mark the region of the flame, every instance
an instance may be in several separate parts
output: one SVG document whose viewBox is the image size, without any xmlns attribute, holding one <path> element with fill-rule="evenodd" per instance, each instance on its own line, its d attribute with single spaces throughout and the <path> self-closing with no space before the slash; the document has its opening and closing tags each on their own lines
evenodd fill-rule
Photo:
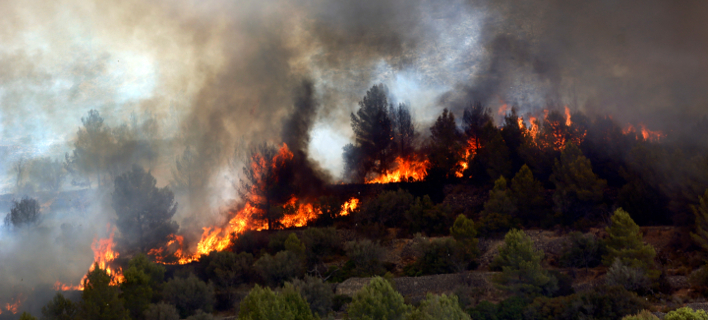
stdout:
<svg viewBox="0 0 708 320">
<path fill-rule="evenodd" d="M 351 198 L 342 205 L 342 209 L 340 212 L 340 216 L 347 216 L 349 213 L 355 211 L 359 204 L 359 199 L 355 198 Z"/>
<path fill-rule="evenodd" d="M 115 231 L 115 227 L 111 228 L 110 224 L 108 224 L 106 229 L 111 230 L 109 238 L 103 239 L 94 238 L 91 247 L 94 254 L 94 261 L 89 268 L 89 272 L 94 271 L 97 263 L 100 269 L 105 270 L 108 275 L 111 276 L 111 285 L 118 285 L 124 281 L 124 277 L 122 273 L 122 269 L 119 267 L 115 269 L 111 268 L 110 263 L 116 259 L 120 254 L 112 249 Z M 75 286 L 64 284 L 59 281 L 54 284 L 54 289 L 58 291 L 77 290 L 84 290 L 84 284 L 87 279 L 87 273 L 81 280 L 79 285 Z"/>
<path fill-rule="evenodd" d="M 508 110 L 508 104 L 502 104 L 498 110 L 498 115 L 500 116 L 505 116 Z"/>
<path fill-rule="evenodd" d="M 523 132 L 525 129 L 523 117 L 518 117 L 517 120 L 517 122 L 520 130 L 521 129 Z"/>
<path fill-rule="evenodd" d="M 26 300 L 26 297 L 21 293 L 20 293 L 14 298 L 12 303 L 6 303 L 5 306 L 5 310 L 12 313 L 12 314 L 16 314 L 18 312 L 19 308 L 24 300 Z M 0 314 L 2 314 L 2 310 L 0 307 Z"/>
<path fill-rule="evenodd" d="M 148 252 L 148 255 L 153 256 L 154 260 L 159 263 L 172 265 L 173 264 L 185 264 L 196 260 L 197 257 L 190 255 L 184 254 L 184 238 L 180 235 L 175 235 L 173 234 L 169 236 L 169 240 L 170 239 L 164 247 L 152 249 Z M 177 260 L 174 262 L 164 260 L 169 257 L 173 257 Z M 170 254 L 169 251 L 174 251 Z"/>
<path fill-rule="evenodd" d="M 533 140 L 535 142 L 539 132 L 539 126 L 538 121 L 536 117 L 531 116 L 529 119 L 530 123 L 530 128 L 528 131 L 528 132 L 530 136 Z"/>
<path fill-rule="evenodd" d="M 621 131 L 625 135 L 634 134 L 637 138 L 641 137 L 645 141 L 655 142 L 659 142 L 662 138 L 666 136 L 663 132 L 659 131 L 654 131 L 647 129 L 643 123 L 639 124 L 641 135 L 637 134 L 637 132 L 634 126 L 630 124 L 625 128 Z"/>
<path fill-rule="evenodd" d="M 565 110 L 566 120 L 565 124 L 569 127 L 572 125 L 571 116 L 569 109 L 567 106 L 564 106 Z"/>
<path fill-rule="evenodd" d="M 282 207 L 285 209 L 292 208 L 296 209 L 294 213 L 285 215 L 279 222 L 285 228 L 297 227 L 301 227 L 306 226 L 307 222 L 315 220 L 321 213 L 319 209 L 314 207 L 311 203 L 297 203 L 298 199 L 294 196 Z"/>
<path fill-rule="evenodd" d="M 464 151 L 463 159 L 458 162 L 458 169 L 455 173 L 455 177 L 462 178 L 465 170 L 468 168 L 468 163 L 471 157 L 475 157 L 477 150 L 477 144 L 475 138 L 470 138 L 467 142 L 467 146 L 465 147 Z"/>
<path fill-rule="evenodd" d="M 394 160 L 397 165 L 394 171 L 384 173 L 376 178 L 370 180 L 366 179 L 366 184 L 381 183 L 390 183 L 410 181 L 421 181 L 426 177 L 430 162 L 427 160 L 422 161 L 408 160 L 398 157 Z"/>
</svg>

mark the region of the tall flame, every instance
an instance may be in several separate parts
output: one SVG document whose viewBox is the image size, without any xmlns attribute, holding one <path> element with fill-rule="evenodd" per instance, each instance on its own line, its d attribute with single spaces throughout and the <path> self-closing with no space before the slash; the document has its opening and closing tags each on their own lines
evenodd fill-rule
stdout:
<svg viewBox="0 0 708 320">
<path fill-rule="evenodd" d="M 366 179 L 366 184 L 381 183 L 390 183 L 410 181 L 422 181 L 427 175 L 427 171 L 431 163 L 427 159 L 422 161 L 408 160 L 398 156 L 395 160 L 396 166 L 395 170 L 385 173 L 371 180 Z"/>
<path fill-rule="evenodd" d="M 564 108 L 565 108 L 566 122 L 565 121 L 566 126 L 570 127 L 572 125 L 571 116 L 569 109 L 566 105 Z"/>
<path fill-rule="evenodd" d="M 11 303 L 6 303 L 4 307 L 6 311 L 13 313 L 11 314 L 15 314 L 18 312 L 19 308 L 24 300 L 26 300 L 26 297 L 21 293 L 19 293 L 12 301 Z M 2 314 L 2 308 L 0 308 L 0 314 Z"/>
<path fill-rule="evenodd" d="M 634 126 L 630 124 L 622 130 L 623 135 L 627 135 L 631 134 L 641 138 L 645 141 L 658 142 L 667 135 L 660 131 L 654 131 L 647 129 L 643 123 L 640 123 L 639 126 L 641 129 L 640 131 L 641 135 L 638 135 Z"/>
<path fill-rule="evenodd" d="M 341 210 L 339 215 L 342 216 L 347 216 L 357 208 L 359 204 L 359 199 L 355 198 L 351 198 L 342 205 Z"/>
<path fill-rule="evenodd" d="M 462 160 L 460 160 L 458 164 L 458 168 L 455 173 L 455 176 L 459 178 L 463 178 L 464 172 L 468 167 L 468 163 L 470 159 L 476 155 L 477 151 L 477 144 L 475 138 L 471 138 L 467 140 L 467 144 L 464 149 L 462 153 Z"/>
</svg>

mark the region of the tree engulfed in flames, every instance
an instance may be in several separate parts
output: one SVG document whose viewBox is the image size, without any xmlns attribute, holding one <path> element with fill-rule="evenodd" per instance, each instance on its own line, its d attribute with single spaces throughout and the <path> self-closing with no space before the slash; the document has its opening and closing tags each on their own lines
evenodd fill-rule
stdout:
<svg viewBox="0 0 708 320">
<path fill-rule="evenodd" d="M 463 151 L 462 156 L 462 160 L 460 160 L 458 164 L 458 168 L 455 173 L 455 177 L 462 178 L 466 169 L 467 171 L 469 160 L 476 155 L 478 146 L 477 139 L 471 138 L 467 140 L 466 145 Z"/>
<path fill-rule="evenodd" d="M 91 247 L 94 254 L 94 261 L 89 268 L 89 272 L 94 271 L 96 266 L 106 272 L 111 278 L 110 285 L 117 285 L 124 281 L 124 277 L 121 268 L 117 268 L 114 270 L 109 264 L 119 257 L 119 253 L 113 250 L 113 242 L 115 231 L 115 227 L 112 229 L 109 223 L 106 229 L 111 230 L 109 238 L 103 239 L 94 238 Z M 74 290 L 83 290 L 85 282 L 88 278 L 86 273 L 81 280 L 79 285 L 75 286 L 67 285 L 57 281 L 54 286 L 55 290 L 61 291 Z"/>
<path fill-rule="evenodd" d="M 396 165 L 396 169 L 382 174 L 375 178 L 370 180 L 366 178 L 365 183 L 369 184 L 384 183 L 408 182 L 413 181 L 423 181 L 427 175 L 427 171 L 430 166 L 430 162 L 426 159 L 426 160 L 419 161 L 398 157 L 393 161 Z"/>
<path fill-rule="evenodd" d="M 357 208 L 359 204 L 359 199 L 355 198 L 351 198 L 342 205 L 341 210 L 339 215 L 342 216 L 347 216 Z"/>
</svg>

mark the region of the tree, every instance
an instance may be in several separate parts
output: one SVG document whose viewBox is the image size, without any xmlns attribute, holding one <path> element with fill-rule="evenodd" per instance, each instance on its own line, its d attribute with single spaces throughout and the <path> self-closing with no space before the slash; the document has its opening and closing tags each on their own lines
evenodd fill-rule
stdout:
<svg viewBox="0 0 708 320">
<path fill-rule="evenodd" d="M 403 320 L 411 308 L 403 302 L 404 300 L 400 293 L 396 292 L 388 281 L 380 277 L 375 277 L 370 280 L 369 284 L 365 286 L 355 294 L 347 310 L 349 318 L 355 320 L 362 319 Z"/>
<path fill-rule="evenodd" d="M 129 171 L 115 178 L 115 187 L 112 197 L 112 206 L 118 216 L 117 225 L 121 233 L 120 243 L 130 250 L 146 253 L 150 249 L 160 247 L 168 241 L 168 237 L 177 232 L 179 227 L 176 222 L 171 220 L 177 209 L 177 205 L 174 201 L 174 195 L 168 187 L 157 188 L 155 179 L 150 172 L 147 172 L 137 165 Z"/>
<path fill-rule="evenodd" d="M 79 319 L 88 320 L 126 320 L 130 319 L 128 310 L 124 308 L 124 301 L 119 297 L 120 291 L 118 287 L 110 285 L 112 280 L 110 275 L 104 270 L 99 268 L 97 262 L 94 266 L 94 270 L 89 272 L 83 284 L 84 288 L 82 295 L 82 301 L 79 307 Z"/>
<path fill-rule="evenodd" d="M 371 276 L 378 275 L 384 272 L 381 260 L 383 256 L 383 250 L 379 244 L 366 239 L 359 241 L 352 241 L 345 244 L 345 249 L 347 256 L 353 263 L 359 276 Z"/>
<path fill-rule="evenodd" d="M 367 173 L 372 171 L 381 174 L 388 170 L 394 154 L 391 149 L 391 144 L 393 140 L 394 136 L 392 120 L 389 113 L 388 90 L 382 83 L 374 86 L 367 91 L 366 95 L 359 103 L 359 109 L 356 114 L 351 113 L 351 125 L 355 135 L 355 145 L 360 148 L 363 156 L 363 170 Z"/>
<path fill-rule="evenodd" d="M 326 316 L 328 312 L 332 310 L 334 293 L 333 292 L 332 287 L 329 283 L 325 283 L 321 278 L 306 275 L 303 280 L 295 279 L 292 281 L 292 285 L 307 302 L 313 314 L 316 314 L 322 317 Z"/>
<path fill-rule="evenodd" d="M 645 309 L 638 313 L 634 315 L 629 315 L 622 318 L 621 320 L 660 320 L 658 317 L 653 314 L 648 310 Z"/>
<path fill-rule="evenodd" d="M 523 220 L 524 224 L 534 222 L 538 223 L 546 201 L 544 196 L 545 190 L 539 181 L 534 178 L 533 174 L 528 166 L 525 163 L 511 181 L 510 190 L 510 197 L 514 200 L 517 210 L 517 216 Z"/>
<path fill-rule="evenodd" d="M 269 288 L 263 288 L 257 285 L 253 288 L 240 304 L 238 319 L 261 320 L 299 320 L 316 319 L 307 303 L 303 298 L 291 284 L 286 283 L 282 291 L 278 292 L 274 292 Z"/>
<path fill-rule="evenodd" d="M 217 290 L 217 294 L 221 295 L 225 295 L 230 304 L 234 297 L 235 299 L 236 290 L 240 284 L 248 283 L 254 274 L 253 269 L 254 258 L 252 254 L 243 252 L 237 253 L 226 251 L 212 251 L 209 255 L 209 263 L 206 269 L 206 273 L 210 280 L 214 285 Z"/>
<path fill-rule="evenodd" d="M 180 318 L 179 314 L 176 308 L 172 305 L 162 302 L 156 304 L 151 304 L 147 309 L 144 314 L 144 319 L 155 320 L 179 320 Z"/>
<path fill-rule="evenodd" d="M 57 292 L 53 299 L 44 306 L 43 306 L 41 310 L 42 316 L 42 320 L 71 320 L 76 319 L 78 312 L 78 306 L 70 300 L 64 297 L 62 293 Z"/>
<path fill-rule="evenodd" d="M 435 295 L 428 293 L 425 300 L 423 300 L 418 308 L 409 314 L 406 319 L 411 320 L 468 320 L 472 318 L 459 306 L 457 296 L 453 295 L 448 296 L 444 294 L 440 295 Z"/>
<path fill-rule="evenodd" d="M 442 204 L 435 205 L 427 194 L 422 198 L 416 198 L 415 201 L 405 213 L 406 219 L 409 226 L 408 229 L 411 232 L 424 232 L 429 235 L 447 233 L 447 226 L 449 226 L 451 221 L 450 208 Z"/>
<path fill-rule="evenodd" d="M 146 311 L 151 301 L 155 301 L 154 296 L 160 293 L 165 271 L 165 267 L 152 262 L 148 260 L 147 256 L 142 253 L 130 260 L 128 268 L 123 272 L 125 279 L 120 285 L 123 297 L 126 307 L 130 312 L 133 319 L 142 319 L 145 311 Z"/>
<path fill-rule="evenodd" d="M 431 134 L 428 146 L 428 157 L 431 164 L 429 175 L 441 177 L 446 177 L 463 169 L 460 164 L 463 160 L 464 153 L 462 150 L 462 133 L 456 123 L 454 114 L 445 108 L 442 113 L 430 129 Z"/>
<path fill-rule="evenodd" d="M 467 218 L 461 214 L 456 219 L 453 225 L 450 229 L 450 234 L 455 241 L 457 259 L 467 262 L 466 263 L 465 267 L 469 266 L 471 261 L 472 261 L 478 256 L 479 252 L 478 245 L 479 241 L 476 237 L 477 233 L 473 220 Z"/>
<path fill-rule="evenodd" d="M 699 197 L 699 206 L 693 206 L 691 207 L 695 217 L 695 233 L 691 232 L 691 238 L 702 248 L 708 252 L 708 188 L 703 196 Z"/>
<path fill-rule="evenodd" d="M 506 179 L 502 176 L 495 181 L 494 187 L 490 192 L 489 198 L 484 205 L 484 209 L 481 213 L 480 229 L 485 233 L 505 232 L 519 223 L 514 220 L 517 210 L 515 203 L 511 197 L 507 185 Z"/>
<path fill-rule="evenodd" d="M 48 157 L 36 159 L 31 162 L 29 170 L 29 176 L 31 181 L 38 184 L 41 189 L 53 192 L 58 191 L 62 184 L 66 176 L 66 172 L 62 163 L 58 160 L 53 160 Z"/>
<path fill-rule="evenodd" d="M 102 182 L 101 172 L 105 169 L 107 165 L 108 151 L 111 150 L 111 135 L 110 128 L 104 125 L 104 120 L 100 115 L 98 111 L 93 109 L 88 112 L 88 116 L 80 118 L 84 127 L 77 130 L 77 138 L 74 144 L 75 148 L 71 156 L 71 160 L 75 164 L 77 171 L 87 176 L 95 175 L 97 184 L 100 186 Z M 91 186 L 91 182 L 89 178 L 89 187 Z"/>
<path fill-rule="evenodd" d="M 207 312 L 211 312 L 214 304 L 214 290 L 213 286 L 198 279 L 194 274 L 190 274 L 188 278 L 173 278 L 165 284 L 163 295 L 165 301 L 175 306 L 183 319 L 190 315 L 194 314 L 198 309 Z"/>
<path fill-rule="evenodd" d="M 293 155 L 284 145 L 279 152 L 273 145 L 262 144 L 250 150 L 249 163 L 243 167 L 243 177 L 238 191 L 242 198 L 258 210 L 252 217 L 255 221 L 266 223 L 269 230 L 274 230 L 278 221 L 283 217 L 285 213 L 281 207 L 272 205 L 276 203 L 285 203 L 293 192 L 288 180 L 283 178 L 282 174 L 290 169 L 289 168 Z"/>
<path fill-rule="evenodd" d="M 483 106 L 480 101 L 476 101 L 464 110 L 463 116 L 464 130 L 466 135 L 474 145 L 474 150 L 480 150 L 486 142 L 487 136 L 485 127 L 488 123 L 492 122 L 492 118 L 489 112 L 489 109 Z"/>
<path fill-rule="evenodd" d="M 562 253 L 560 260 L 561 265 L 565 267 L 580 268 L 586 268 L 586 269 L 595 267 L 601 263 L 601 257 L 604 250 L 604 243 L 598 240 L 594 234 L 585 234 L 578 232 L 573 232 L 569 234 L 569 243 Z"/>
<path fill-rule="evenodd" d="M 548 273 L 548 271 L 542 268 L 541 261 L 544 255 L 543 251 L 539 249 L 535 249 L 534 244 L 530 237 L 524 231 L 513 229 L 506 234 L 503 245 L 499 248 L 499 253 L 492 262 L 491 268 L 500 268 L 503 272 L 492 279 L 499 287 L 514 294 L 518 294 L 532 297 L 540 295 L 551 296 L 558 288 L 557 279 Z"/>
<path fill-rule="evenodd" d="M 183 152 L 181 156 L 175 159 L 175 166 L 172 170 L 173 179 L 172 184 L 174 188 L 185 188 L 189 190 L 203 186 L 207 179 L 203 172 L 200 172 L 201 163 L 199 161 L 197 153 L 188 145 Z"/>
<path fill-rule="evenodd" d="M 414 144 L 417 134 L 413 120 L 411 115 L 409 106 L 402 103 L 395 107 L 391 106 L 389 113 L 391 117 L 393 137 L 393 143 L 395 154 L 405 159 L 410 158 L 414 151 Z"/>
<path fill-rule="evenodd" d="M 575 144 L 570 143 L 565 146 L 562 152 L 560 158 L 555 160 L 551 181 L 555 184 L 556 189 L 553 195 L 553 199 L 555 206 L 555 210 L 562 215 L 566 224 L 576 222 L 581 219 L 589 220 L 597 213 L 598 207 L 601 203 L 603 199 L 603 192 L 606 185 L 606 181 L 598 178 L 596 174 L 592 172 L 592 166 L 589 160 L 583 155 L 581 151 Z"/>
<path fill-rule="evenodd" d="M 33 316 L 29 313 L 27 312 L 23 312 L 20 317 L 19 320 L 37 320 L 37 318 Z"/>
<path fill-rule="evenodd" d="M 516 107 L 512 107 L 511 112 L 505 115 L 503 125 L 500 133 L 509 151 L 509 158 L 511 162 L 513 171 L 518 169 L 523 164 L 523 160 L 521 159 L 520 148 L 530 137 L 527 136 L 523 119 L 518 116 Z"/>
<path fill-rule="evenodd" d="M 24 198 L 19 202 L 13 200 L 13 206 L 10 212 L 6 216 L 4 222 L 7 227 L 11 226 L 17 228 L 26 226 L 35 225 L 39 222 L 40 207 L 37 201 L 31 198 Z"/>
<path fill-rule="evenodd" d="M 708 320 L 708 313 L 704 310 L 694 310 L 688 307 L 683 307 L 676 310 L 670 312 L 665 315 L 664 319 L 667 320 Z"/>
<path fill-rule="evenodd" d="M 611 225 L 604 230 L 609 234 L 606 240 L 607 250 L 607 254 L 603 256 L 602 261 L 605 266 L 610 266 L 614 263 L 615 259 L 620 259 L 624 265 L 634 268 L 639 268 L 647 272 L 651 278 L 656 278 L 659 274 L 653 271 L 654 259 L 656 255 L 655 249 L 650 245 L 644 244 L 641 232 L 639 227 L 631 218 L 628 213 L 620 208 L 618 208 L 611 217 Z"/>
</svg>

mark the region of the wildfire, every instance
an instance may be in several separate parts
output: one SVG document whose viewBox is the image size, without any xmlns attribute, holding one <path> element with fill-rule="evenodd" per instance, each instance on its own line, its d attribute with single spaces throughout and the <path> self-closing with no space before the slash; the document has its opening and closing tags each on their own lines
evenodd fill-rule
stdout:
<svg viewBox="0 0 708 320">
<path fill-rule="evenodd" d="M 359 199 L 355 198 L 351 198 L 342 205 L 342 209 L 340 213 L 340 216 L 345 216 L 354 211 L 358 207 L 359 203 Z"/>
<path fill-rule="evenodd" d="M 12 303 L 6 303 L 4 307 L 6 311 L 13 313 L 11 314 L 16 314 L 23 301 L 26 300 L 26 299 L 22 293 L 19 293 Z M 2 314 L 2 308 L 0 308 L 0 314 Z"/>
<path fill-rule="evenodd" d="M 664 133 L 660 131 L 654 131 L 646 129 L 644 124 L 640 123 L 639 125 L 642 139 L 645 141 L 655 142 L 659 142 L 661 138 L 665 137 Z M 621 131 L 624 135 L 633 134 L 636 136 L 639 136 L 636 131 L 633 125 L 630 125 Z"/>
<path fill-rule="evenodd" d="M 115 226 L 112 230 L 109 223 L 106 228 L 111 231 L 108 239 L 102 239 L 94 238 L 91 247 L 94 254 L 94 261 L 89 268 L 89 272 L 95 271 L 96 263 L 100 269 L 105 270 L 108 275 L 111 276 L 111 285 L 117 285 L 124 281 L 124 277 L 121 268 L 114 269 L 113 270 L 109 264 L 119 256 L 119 252 L 113 251 L 113 240 L 115 232 Z M 54 284 L 54 289 L 59 291 L 76 290 L 83 290 L 87 275 L 84 275 L 79 285 L 75 286 L 64 284 L 58 281 Z"/>
<path fill-rule="evenodd" d="M 506 115 L 507 112 L 509 108 L 508 109 L 508 104 L 502 104 L 498 110 L 498 114 L 499 116 L 503 116 Z"/>
<path fill-rule="evenodd" d="M 468 163 L 469 159 L 475 155 L 477 150 L 477 144 L 475 138 L 471 138 L 467 141 L 467 145 L 465 146 L 463 158 L 458 164 L 458 169 L 455 173 L 455 177 L 462 178 L 465 170 L 468 168 Z"/>
<path fill-rule="evenodd" d="M 565 121 L 566 126 L 570 127 L 572 125 L 571 116 L 569 109 L 566 105 L 564 108 L 565 108 L 566 122 Z"/>
<path fill-rule="evenodd" d="M 364 181 L 368 184 L 379 183 L 390 183 L 410 181 L 421 181 L 426 177 L 428 168 L 429 168 L 430 164 L 428 160 L 420 161 L 408 160 L 398 157 L 394 160 L 397 165 L 395 170 L 390 172 L 385 173 L 373 179 Z"/>
<path fill-rule="evenodd" d="M 280 220 L 280 224 L 285 228 L 296 227 L 300 227 L 305 226 L 308 222 L 316 219 L 321 213 L 319 209 L 314 207 L 311 203 L 297 203 L 298 199 L 293 196 L 284 206 L 285 212 L 291 211 L 295 209 L 294 213 L 287 214 Z"/>
</svg>

